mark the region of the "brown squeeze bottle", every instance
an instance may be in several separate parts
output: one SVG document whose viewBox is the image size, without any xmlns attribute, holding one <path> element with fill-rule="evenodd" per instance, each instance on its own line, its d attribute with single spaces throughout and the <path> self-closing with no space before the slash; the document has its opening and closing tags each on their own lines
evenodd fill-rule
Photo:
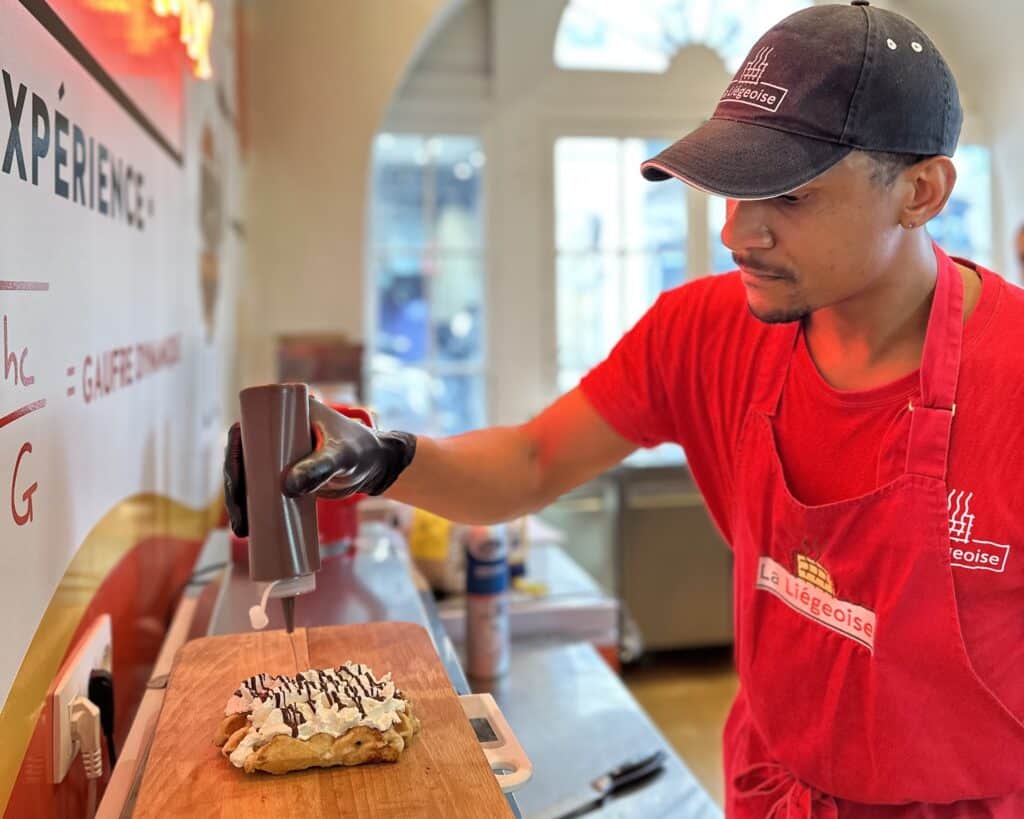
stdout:
<svg viewBox="0 0 1024 819">
<path fill-rule="evenodd" d="M 295 595 L 315 590 L 315 573 L 320 567 L 315 495 L 289 497 L 284 493 L 283 480 L 286 468 L 312 451 L 307 386 L 301 383 L 286 383 L 251 387 L 240 391 L 241 421 L 249 527 L 249 567 L 251 581 L 267 583 L 277 582 L 271 596 L 281 597 L 288 633 L 293 632 Z"/>
</svg>

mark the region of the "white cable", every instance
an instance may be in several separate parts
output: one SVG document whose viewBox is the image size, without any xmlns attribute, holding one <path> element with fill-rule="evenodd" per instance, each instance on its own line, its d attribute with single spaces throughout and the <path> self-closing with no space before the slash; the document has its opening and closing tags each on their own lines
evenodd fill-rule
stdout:
<svg viewBox="0 0 1024 819">
<path fill-rule="evenodd" d="M 71 703 L 71 729 L 72 737 L 79 745 L 87 778 L 91 780 L 101 778 L 103 770 L 103 759 L 102 752 L 100 710 L 93 702 L 86 697 L 78 696 Z"/>
<path fill-rule="evenodd" d="M 87 785 L 88 789 L 87 796 L 87 805 L 85 819 L 94 819 L 96 815 L 98 804 L 98 779 L 87 779 Z"/>
</svg>

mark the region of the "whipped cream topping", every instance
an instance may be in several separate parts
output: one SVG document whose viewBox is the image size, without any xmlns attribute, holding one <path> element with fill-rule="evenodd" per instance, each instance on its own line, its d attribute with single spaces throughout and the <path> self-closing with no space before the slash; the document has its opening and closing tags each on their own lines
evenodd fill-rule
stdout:
<svg viewBox="0 0 1024 819">
<path fill-rule="evenodd" d="M 225 715 L 248 714 L 250 730 L 229 757 L 235 767 L 242 767 L 249 754 L 282 733 L 305 741 L 319 732 L 338 737 L 360 724 L 384 732 L 399 721 L 406 708 L 404 696 L 391 679 L 390 672 L 377 680 L 369 667 L 358 663 L 347 662 L 337 668 L 310 669 L 294 677 L 261 674 L 244 680 L 226 704 Z"/>
</svg>

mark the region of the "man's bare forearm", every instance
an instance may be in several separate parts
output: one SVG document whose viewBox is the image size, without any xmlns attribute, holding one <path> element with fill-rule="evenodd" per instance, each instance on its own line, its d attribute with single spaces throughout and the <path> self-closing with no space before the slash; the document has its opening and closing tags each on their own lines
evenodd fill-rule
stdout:
<svg viewBox="0 0 1024 819">
<path fill-rule="evenodd" d="M 509 427 L 494 427 L 443 439 L 418 438 L 415 457 L 386 495 L 461 523 L 496 523 L 543 508 L 569 490 L 619 462 L 636 446 L 617 434 L 591 407 L 578 389 L 562 397 L 526 424 Z"/>
<path fill-rule="evenodd" d="M 496 523 L 534 511 L 555 498 L 545 498 L 542 491 L 543 481 L 536 445 L 522 427 L 494 427 L 444 439 L 418 438 L 415 458 L 386 496 L 430 511 L 452 520 L 468 523 Z"/>
</svg>

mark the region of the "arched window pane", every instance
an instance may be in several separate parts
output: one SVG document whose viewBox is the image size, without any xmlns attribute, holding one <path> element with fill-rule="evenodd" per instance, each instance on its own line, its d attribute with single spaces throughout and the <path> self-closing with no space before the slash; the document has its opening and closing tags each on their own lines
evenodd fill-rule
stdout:
<svg viewBox="0 0 1024 819">
<path fill-rule="evenodd" d="M 681 48 L 693 44 L 701 44 L 714 49 L 720 54 L 730 71 L 735 71 L 760 35 L 777 22 L 792 13 L 812 5 L 812 0 L 629 0 L 570 0 L 563 14 L 555 40 L 554 56 L 556 67 L 573 70 L 595 70 L 661 73 L 667 69 L 673 57 Z"/>
<path fill-rule="evenodd" d="M 669 143 L 660 140 L 595 137 L 565 137 L 555 140 L 555 165 L 557 313 L 559 388 L 564 391 L 573 388 L 583 374 L 602 359 L 624 332 L 635 323 L 663 290 L 682 283 L 687 267 L 687 210 L 684 186 L 677 184 L 651 185 L 636 171 L 642 160 L 659 152 Z"/>
<path fill-rule="evenodd" d="M 485 163 L 480 140 L 473 136 L 382 133 L 375 140 L 372 177 L 369 270 L 369 281 L 374 303 L 374 332 L 370 339 L 369 396 L 383 426 L 428 434 L 450 434 L 481 426 L 485 418 L 484 338 L 485 302 L 483 264 L 482 176 Z"/>
</svg>

